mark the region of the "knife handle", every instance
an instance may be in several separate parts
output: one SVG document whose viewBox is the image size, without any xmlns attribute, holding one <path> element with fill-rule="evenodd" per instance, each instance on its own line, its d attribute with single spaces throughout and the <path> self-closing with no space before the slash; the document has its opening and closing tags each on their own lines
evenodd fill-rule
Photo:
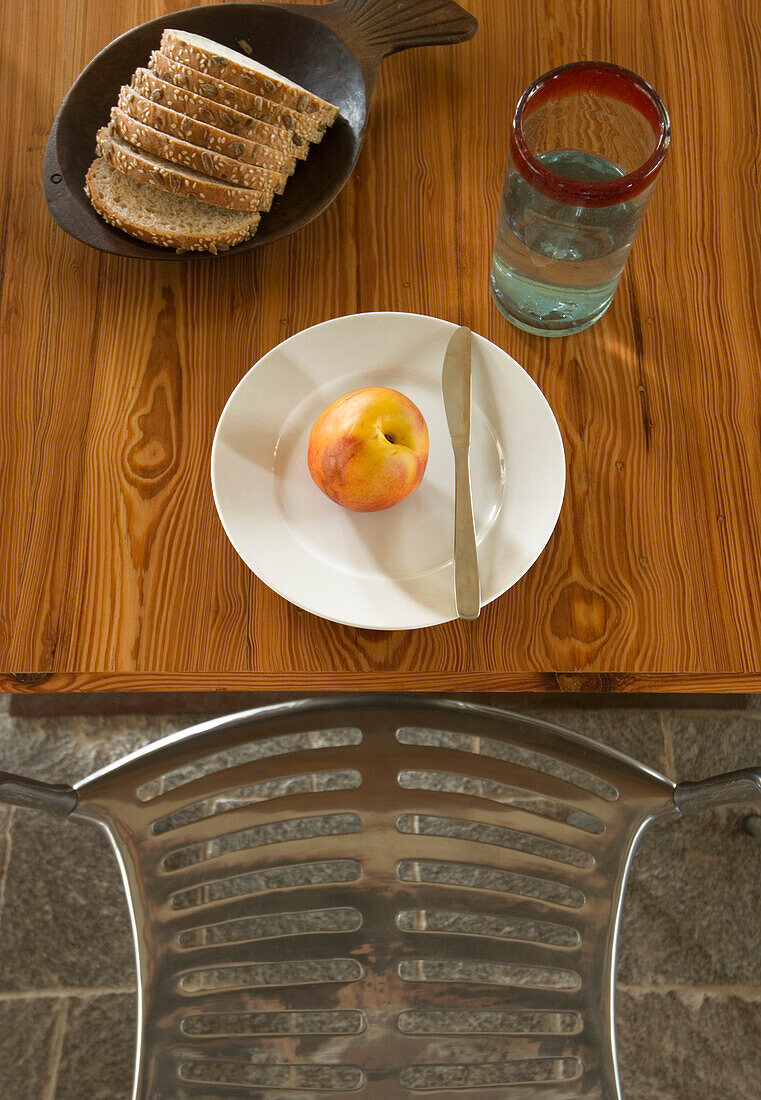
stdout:
<svg viewBox="0 0 761 1100">
<path fill-rule="evenodd" d="M 454 545 L 455 589 L 457 614 L 460 618 L 468 620 L 476 619 L 480 615 L 481 606 L 477 548 L 471 491 L 469 450 L 465 448 L 464 453 L 455 453 L 455 522 Z"/>
</svg>

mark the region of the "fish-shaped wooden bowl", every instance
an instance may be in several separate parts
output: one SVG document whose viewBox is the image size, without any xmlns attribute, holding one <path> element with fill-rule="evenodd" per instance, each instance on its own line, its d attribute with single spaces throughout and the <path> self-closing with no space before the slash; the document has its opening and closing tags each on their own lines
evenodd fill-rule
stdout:
<svg viewBox="0 0 761 1100">
<path fill-rule="evenodd" d="M 340 107 L 340 117 L 289 180 L 284 195 L 276 199 L 270 212 L 264 215 L 255 237 L 232 248 L 229 254 L 255 249 L 298 230 L 319 215 L 334 200 L 350 176 L 362 146 L 377 70 L 384 57 L 409 47 L 465 42 L 477 31 L 477 20 L 452 0 L 335 0 L 324 5 L 245 2 L 215 4 L 178 11 L 144 23 L 119 37 L 98 54 L 82 72 L 61 105 L 50 134 L 45 157 L 44 182 L 46 200 L 54 218 L 65 231 L 89 246 L 123 256 L 156 259 L 176 258 L 174 251 L 139 241 L 110 226 L 96 213 L 84 191 L 85 175 L 94 156 L 96 130 L 107 122 L 111 107 L 117 103 L 120 86 L 129 83 L 135 69 L 146 65 L 152 51 L 158 48 L 162 32 L 167 26 L 198 33 L 237 50 L 241 38 L 253 45 L 255 58 Z M 201 258 L 209 254 L 188 252 L 178 259 Z"/>
</svg>

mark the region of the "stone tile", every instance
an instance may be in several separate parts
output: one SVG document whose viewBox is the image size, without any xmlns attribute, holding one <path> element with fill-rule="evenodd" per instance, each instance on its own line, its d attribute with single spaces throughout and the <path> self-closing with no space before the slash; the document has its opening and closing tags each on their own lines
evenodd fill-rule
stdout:
<svg viewBox="0 0 761 1100">
<path fill-rule="evenodd" d="M 665 771 L 666 765 L 661 717 L 658 711 L 597 709 L 581 710 L 543 706 L 525 712 L 531 716 L 562 726 L 630 756 L 639 762 L 661 771 Z"/>
<path fill-rule="evenodd" d="M 761 844 L 742 829 L 743 811 L 717 810 L 702 815 L 655 826 L 646 834 L 635 856 L 624 905 L 618 976 L 628 982 L 688 983 L 692 985 L 761 984 Z"/>
<path fill-rule="evenodd" d="M 8 842 L 13 810 L 11 807 L 0 805 L 0 909 L 2 904 L 2 879 L 9 850 L 8 847 Z"/>
<path fill-rule="evenodd" d="M 685 999 L 673 993 L 634 996 L 620 990 L 617 1000 L 617 1033 L 623 1096 L 625 1100 L 758 1100 L 761 1075 L 761 1003 L 750 1003 L 737 998 L 717 999 L 695 995 Z"/>
<path fill-rule="evenodd" d="M 65 1034 L 54 1100 L 130 1100 L 132 1094 L 136 1025 L 136 998 L 129 995 L 105 995 L 86 999 L 74 999 L 70 1000 Z"/>
<path fill-rule="evenodd" d="M 0 991 L 12 991 L 99 986 L 115 987 L 134 985 L 134 958 L 127 906 L 117 866 L 105 834 L 97 827 L 66 821 L 32 811 L 18 810 L 14 816 L 10 857 L 4 879 L 4 899 L 0 919 Z"/>
<path fill-rule="evenodd" d="M 36 1100 L 44 1095 L 51 1073 L 51 1063 L 57 1019 L 61 1006 L 54 998 L 13 1001 L 0 1001 L 0 1073 L 2 1096 L 8 1100 Z"/>
<path fill-rule="evenodd" d="M 78 715 L 153 715 L 182 714 L 189 717 L 231 714 L 235 711 L 303 698 L 304 692 L 132 692 L 25 693 L 0 696 L 0 714 L 6 711 L 19 716 L 55 716 L 62 718 Z M 504 707 L 522 712 L 549 705 L 570 711 L 582 709 L 606 709 L 705 710 L 736 710 L 761 709 L 761 696 L 730 694 L 711 695 L 639 693 L 635 695 L 612 692 L 555 692 L 551 693 L 532 692 L 458 692 L 449 696 L 487 705 Z M 328 701 L 338 693 L 325 692 L 320 696 Z M 415 698 L 441 696 L 422 693 Z"/>
<path fill-rule="evenodd" d="M 73 782 L 142 746 L 190 724 L 187 718 L 175 716 L 100 717 L 87 715 L 65 719 L 47 718 L 29 719 L 0 714 L 0 769 L 25 774 L 44 781 Z"/>
<path fill-rule="evenodd" d="M 742 1100 L 757 1095 L 761 1065 L 761 844 L 740 830 L 744 812 L 733 808 L 651 829 L 635 857 L 624 912 L 619 973 L 626 982 L 696 986 L 758 985 L 760 1002 L 687 995 L 623 992 L 619 999 L 619 1036 L 625 1100 Z M 131 986 L 135 980 L 131 935 L 120 878 L 105 836 L 97 829 L 15 809 L 6 875 L 0 882 L 0 981 L 0 1092 L 10 1100 L 37 1100 L 44 1095 L 58 999 L 2 1001 L 2 991 Z M 193 722 L 189 716 L 122 716 L 13 717 L 0 701 L 0 767 L 46 779 L 72 781 L 144 744 Z M 131 1093 L 136 1008 L 131 995 L 104 994 L 70 999 L 56 1100 L 128 1100 Z M 761 696 L 754 707 L 728 710 L 707 699 L 675 710 L 673 699 L 663 699 L 679 778 L 693 778 L 761 762 Z M 609 745 L 660 770 L 666 770 L 660 711 L 655 699 L 643 709 L 592 699 L 585 705 L 540 696 L 524 701 L 493 695 L 487 702 L 548 719 Z M 3 866 L 3 813 L 0 807 L 0 870 Z M 18 1086 L 5 1068 L 20 1069 Z"/>
<path fill-rule="evenodd" d="M 554 692 L 498 692 L 458 693 L 452 697 L 467 699 L 520 712 L 528 712 L 537 709 L 549 708 L 570 712 L 585 710 L 680 710 L 744 710 L 761 708 L 761 695 L 729 694 L 645 693 L 552 691 Z"/>
<path fill-rule="evenodd" d="M 761 767 L 761 713 L 731 716 L 711 715 L 675 715 L 667 719 L 673 743 L 677 780 L 695 780 L 745 767 Z"/>
<path fill-rule="evenodd" d="M 121 880 L 108 840 L 99 829 L 15 808 L 11 832 L 6 829 L 9 810 L 0 806 L 0 990 L 27 990 L 97 985 L 122 986 L 135 982 L 131 934 Z M 0 768 L 48 781 L 72 782 L 142 745 L 183 726 L 187 720 L 173 716 L 107 719 L 86 716 L 67 720 L 39 719 L 28 720 L 0 714 Z"/>
<path fill-rule="evenodd" d="M 31 717 L 53 716 L 66 719 L 78 715 L 122 716 L 139 715 L 183 715 L 188 724 L 203 717 L 221 716 L 252 708 L 303 698 L 304 692 L 138 692 L 57 693 L 31 693 L 13 695 L 7 708 L 12 715 Z M 331 693 L 325 693 L 327 699 Z"/>
</svg>

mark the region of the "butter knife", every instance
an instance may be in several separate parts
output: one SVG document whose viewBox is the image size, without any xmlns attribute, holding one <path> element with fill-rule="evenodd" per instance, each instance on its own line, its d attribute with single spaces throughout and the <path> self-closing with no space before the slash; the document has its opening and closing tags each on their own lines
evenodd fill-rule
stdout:
<svg viewBox="0 0 761 1100">
<path fill-rule="evenodd" d="M 481 602 L 476 537 L 473 513 L 470 476 L 471 366 L 471 331 L 466 327 L 459 327 L 449 341 L 444 360 L 442 376 L 442 389 L 447 421 L 453 447 L 455 463 L 455 511 L 454 534 L 455 596 L 458 617 L 469 620 L 475 619 L 480 615 Z"/>
</svg>

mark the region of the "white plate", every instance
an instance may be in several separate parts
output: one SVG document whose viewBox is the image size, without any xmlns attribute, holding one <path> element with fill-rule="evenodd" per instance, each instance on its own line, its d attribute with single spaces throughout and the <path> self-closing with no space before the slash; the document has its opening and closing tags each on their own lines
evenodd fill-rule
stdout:
<svg viewBox="0 0 761 1100">
<path fill-rule="evenodd" d="M 425 627 L 455 619 L 453 548 L 454 463 L 441 394 L 442 361 L 455 324 L 427 316 L 392 312 L 350 315 L 325 322 L 292 336 L 266 354 L 241 380 L 226 404 L 216 429 L 211 464 L 213 495 L 222 524 L 237 553 L 259 578 L 287 600 L 317 615 L 347 625 L 383 630 Z M 529 375 L 503 350 L 474 333 L 472 344 L 472 434 L 471 467 L 484 605 L 508 590 L 537 559 L 555 527 L 564 495 L 565 465 L 561 436 L 549 405 Z M 368 386 L 385 386 L 400 390 L 419 406 L 429 426 L 430 450 L 426 473 L 419 489 L 396 507 L 376 513 L 353 513 L 331 502 L 312 481 L 307 466 L 307 442 L 312 423 L 328 404 L 350 390 Z"/>
</svg>

